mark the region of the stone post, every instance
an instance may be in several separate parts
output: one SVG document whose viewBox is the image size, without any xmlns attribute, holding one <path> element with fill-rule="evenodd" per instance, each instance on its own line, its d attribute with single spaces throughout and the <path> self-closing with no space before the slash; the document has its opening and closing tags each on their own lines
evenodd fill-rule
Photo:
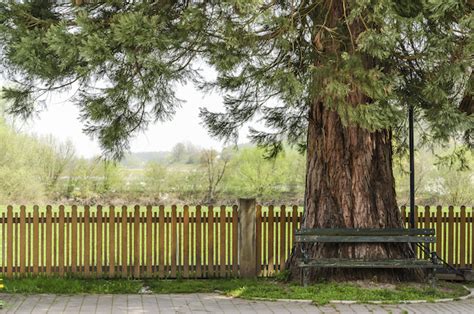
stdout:
<svg viewBox="0 0 474 314">
<path fill-rule="evenodd" d="M 239 201 L 239 246 L 240 268 L 240 278 L 253 278 L 257 276 L 256 253 L 256 199 L 241 199 Z"/>
</svg>

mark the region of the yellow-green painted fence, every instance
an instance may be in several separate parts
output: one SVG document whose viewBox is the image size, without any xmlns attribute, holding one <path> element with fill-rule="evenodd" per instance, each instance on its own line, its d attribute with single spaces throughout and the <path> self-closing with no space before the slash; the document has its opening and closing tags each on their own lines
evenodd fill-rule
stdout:
<svg viewBox="0 0 474 314">
<path fill-rule="evenodd" d="M 125 277 L 194 278 L 233 277 L 239 275 L 239 225 L 238 206 L 203 207 L 199 206 L 144 207 L 136 206 L 132 208 L 111 206 L 106 208 L 100 206 L 79 208 L 74 206 L 67 210 L 62 206 L 55 210 L 50 206 L 40 209 L 37 205 L 31 210 L 23 206 L 16 208 L 8 206 L 6 210 L 0 209 L 0 275 L 8 276 L 35 275 L 72 275 L 90 277 Z M 437 242 L 432 244 L 430 248 L 456 268 L 474 269 L 474 228 L 474 209 L 463 206 L 456 210 L 452 206 L 445 210 L 440 207 L 416 208 L 416 223 L 418 228 L 432 228 L 436 230 Z M 302 219 L 302 208 L 295 206 L 264 207 L 257 205 L 255 209 L 256 226 L 255 230 L 256 268 L 259 276 L 271 276 L 283 270 L 293 244 L 293 234 L 300 226 Z M 404 223 L 409 225 L 409 211 L 402 206 L 401 211 Z"/>
</svg>

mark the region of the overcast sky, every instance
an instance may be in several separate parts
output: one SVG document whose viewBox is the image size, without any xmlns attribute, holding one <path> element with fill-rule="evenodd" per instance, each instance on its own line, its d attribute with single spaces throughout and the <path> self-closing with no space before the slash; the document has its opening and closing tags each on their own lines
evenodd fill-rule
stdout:
<svg viewBox="0 0 474 314">
<path fill-rule="evenodd" d="M 185 86 L 177 87 L 177 97 L 185 101 L 171 122 L 161 123 L 150 125 L 147 131 L 138 135 L 131 140 L 131 152 L 156 151 L 170 151 L 175 144 L 182 142 L 189 142 L 204 148 L 213 148 L 220 149 L 224 144 L 210 137 L 198 116 L 200 107 L 206 106 L 212 110 L 219 111 L 223 108 L 221 95 L 215 93 L 211 94 L 205 94 L 198 90 L 191 84 Z M 97 141 L 82 133 L 82 124 L 79 118 L 79 109 L 68 100 L 70 95 L 64 94 L 50 96 L 44 100 L 48 108 L 42 111 L 38 117 L 27 123 L 14 122 L 16 129 L 38 135 L 52 135 L 61 141 L 72 140 L 78 156 L 88 157 L 99 155 L 101 151 Z M 248 142 L 246 129 L 242 129 L 239 143 Z"/>
</svg>

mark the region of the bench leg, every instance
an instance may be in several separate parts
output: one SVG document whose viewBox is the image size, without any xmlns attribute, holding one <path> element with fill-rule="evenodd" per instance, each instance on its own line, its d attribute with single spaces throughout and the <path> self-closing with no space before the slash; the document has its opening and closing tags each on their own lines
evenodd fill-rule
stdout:
<svg viewBox="0 0 474 314">
<path fill-rule="evenodd" d="M 302 284 L 305 288 L 306 287 L 308 286 L 309 276 L 309 268 L 305 267 L 304 269 L 303 267 L 303 277 L 302 275 L 303 280 Z"/>
<path fill-rule="evenodd" d="M 304 268 L 300 267 L 300 285 L 302 286 L 304 285 L 303 274 L 303 269 Z"/>
<path fill-rule="evenodd" d="M 431 273 L 432 278 L 431 280 L 431 284 L 433 289 L 436 289 L 437 282 L 436 273 L 436 268 L 433 268 L 433 269 Z"/>
</svg>

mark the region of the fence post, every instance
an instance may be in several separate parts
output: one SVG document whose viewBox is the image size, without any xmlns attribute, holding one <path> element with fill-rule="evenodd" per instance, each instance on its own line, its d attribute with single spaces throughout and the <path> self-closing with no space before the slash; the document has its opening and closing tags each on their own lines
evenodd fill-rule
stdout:
<svg viewBox="0 0 474 314">
<path fill-rule="evenodd" d="M 239 245 L 240 267 L 240 276 L 243 278 L 252 278 L 257 276 L 256 253 L 256 199 L 240 199 L 239 201 Z"/>
</svg>

